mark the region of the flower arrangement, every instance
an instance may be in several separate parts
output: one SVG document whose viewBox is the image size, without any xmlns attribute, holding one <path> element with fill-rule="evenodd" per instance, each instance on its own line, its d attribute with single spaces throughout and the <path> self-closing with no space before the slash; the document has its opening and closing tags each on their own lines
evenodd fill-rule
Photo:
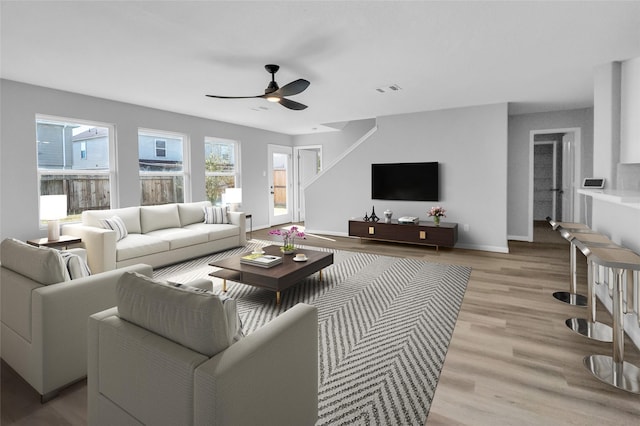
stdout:
<svg viewBox="0 0 640 426">
<path fill-rule="evenodd" d="M 432 207 L 428 212 L 428 216 L 432 217 L 446 217 L 446 211 L 443 207 L 439 206 L 435 206 L 437 207 Z"/>
<path fill-rule="evenodd" d="M 434 222 L 436 226 L 439 226 L 441 217 L 446 217 L 446 211 L 443 207 L 439 206 L 435 206 L 437 207 L 433 207 L 427 212 L 428 216 L 432 217 L 434 218 Z"/>
<path fill-rule="evenodd" d="M 269 231 L 269 235 L 278 235 L 283 237 L 283 246 L 281 250 L 286 253 L 292 253 L 295 248 L 294 244 L 296 236 L 300 238 L 305 239 L 305 233 L 299 230 L 298 226 L 293 226 L 288 229 L 277 229 Z"/>
</svg>

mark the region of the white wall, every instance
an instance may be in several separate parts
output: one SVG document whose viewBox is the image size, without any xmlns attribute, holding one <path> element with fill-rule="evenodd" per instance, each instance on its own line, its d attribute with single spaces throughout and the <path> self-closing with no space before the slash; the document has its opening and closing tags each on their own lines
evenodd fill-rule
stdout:
<svg viewBox="0 0 640 426">
<path fill-rule="evenodd" d="M 348 123 L 339 131 L 321 133 L 317 134 L 299 135 L 293 136 L 294 146 L 322 145 L 322 157 L 323 169 L 330 167 L 334 162 L 339 160 L 342 155 L 346 151 L 361 137 L 376 125 L 376 119 L 366 119 L 362 120 L 356 120 Z"/>
<path fill-rule="evenodd" d="M 621 142 L 620 156 L 623 163 L 640 163 L 640 58 L 622 62 L 621 77 L 621 130 L 620 134 Z"/>
<path fill-rule="evenodd" d="M 183 133 L 189 135 L 191 143 L 192 187 L 191 200 L 196 201 L 205 199 L 204 140 L 205 136 L 219 137 L 239 141 L 241 145 L 241 162 L 243 197 L 242 210 L 253 214 L 254 227 L 268 226 L 268 182 L 262 171 L 267 171 L 267 144 L 292 145 L 292 138 L 287 135 L 190 116 L 14 82 L 1 79 L 1 122 L 0 163 L 1 167 L 0 198 L 0 238 L 13 237 L 25 240 L 46 235 L 46 230 L 40 230 L 38 222 L 38 195 L 35 120 L 36 113 L 74 119 L 91 120 L 114 124 L 116 129 L 120 207 L 138 205 L 140 194 L 138 175 L 138 150 L 137 133 L 139 127 Z"/>
<path fill-rule="evenodd" d="M 309 231 L 337 235 L 348 235 L 348 219 L 362 217 L 374 207 L 379 217 L 385 209 L 391 209 L 396 217 L 407 215 L 416 216 L 428 221 L 427 210 L 437 203 L 447 209 L 447 221 L 459 223 L 458 247 L 504 252 L 508 251 L 506 226 L 507 208 L 507 104 L 490 105 L 383 117 L 377 119 L 378 131 L 307 187 L 306 226 Z M 440 175 L 441 193 L 440 203 L 371 200 L 370 165 L 374 163 L 436 161 L 441 163 Z M 463 230 L 463 224 L 469 224 L 469 233 Z"/>
<path fill-rule="evenodd" d="M 508 232 L 509 238 L 519 240 L 527 240 L 529 232 L 529 202 L 530 132 L 537 130 L 576 128 L 581 128 L 581 177 L 592 176 L 593 152 L 593 108 L 583 109 L 509 116 L 508 190 Z"/>
</svg>

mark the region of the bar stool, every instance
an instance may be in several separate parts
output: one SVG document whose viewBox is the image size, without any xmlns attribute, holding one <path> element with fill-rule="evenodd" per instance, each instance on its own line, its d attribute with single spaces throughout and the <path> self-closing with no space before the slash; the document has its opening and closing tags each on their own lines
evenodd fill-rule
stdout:
<svg viewBox="0 0 640 426">
<path fill-rule="evenodd" d="M 547 220 L 554 230 L 560 231 L 560 232 L 562 236 L 570 242 L 570 281 L 569 292 L 561 291 L 553 293 L 554 298 L 562 302 L 575 306 L 581 306 L 586 307 L 588 303 L 587 298 L 583 295 L 577 293 L 577 279 L 576 256 L 576 248 L 571 235 L 574 233 L 594 233 L 587 225 L 579 223 L 563 222 L 558 222 L 547 216 Z M 563 235 L 562 231 L 567 231 Z"/>
<path fill-rule="evenodd" d="M 596 321 L 596 309 L 597 305 L 595 287 L 598 283 L 596 279 L 596 268 L 598 267 L 591 258 L 591 248 L 598 247 L 625 250 L 603 235 L 598 233 L 575 233 L 572 240 L 576 247 L 587 259 L 587 285 L 588 289 L 587 300 L 588 318 L 571 318 L 566 320 L 565 323 L 570 329 L 579 334 L 591 339 L 603 342 L 612 342 L 613 329 L 609 325 Z"/>
<path fill-rule="evenodd" d="M 590 247 L 590 257 L 594 263 L 602 267 L 609 268 L 614 274 L 612 297 L 613 301 L 613 345 L 612 356 L 600 355 L 590 355 L 585 357 L 583 361 L 584 365 L 596 378 L 617 388 L 640 395 L 640 368 L 624 360 L 624 315 L 623 286 L 626 287 L 626 275 L 631 271 L 635 280 L 638 276 L 637 271 L 640 271 L 640 256 L 630 250 L 618 248 Z M 637 283 L 634 283 L 634 289 L 637 289 Z M 637 300 L 638 295 L 634 294 Z"/>
</svg>

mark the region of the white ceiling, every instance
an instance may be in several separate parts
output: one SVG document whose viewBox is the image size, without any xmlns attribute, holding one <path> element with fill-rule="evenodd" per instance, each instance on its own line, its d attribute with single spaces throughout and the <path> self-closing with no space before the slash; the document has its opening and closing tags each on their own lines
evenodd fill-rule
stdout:
<svg viewBox="0 0 640 426">
<path fill-rule="evenodd" d="M 512 114 L 586 107 L 593 104 L 593 67 L 604 63 L 640 57 L 640 1 L 471 2 L 401 1 L 294 1 L 227 1 L 126 1 L 1 1 L 1 74 L 2 78 L 290 134 L 312 133 L 329 129 L 325 124 L 388 115 L 509 101 Z M 310 106 L 305 111 L 292 111 L 262 99 L 224 100 L 208 98 L 203 95 L 261 95 L 271 78 L 263 66 L 269 62 L 282 66 L 275 78 L 281 86 L 300 77 L 312 82 L 308 90 L 290 99 Z M 403 90 L 380 94 L 375 88 L 397 84 Z"/>
</svg>

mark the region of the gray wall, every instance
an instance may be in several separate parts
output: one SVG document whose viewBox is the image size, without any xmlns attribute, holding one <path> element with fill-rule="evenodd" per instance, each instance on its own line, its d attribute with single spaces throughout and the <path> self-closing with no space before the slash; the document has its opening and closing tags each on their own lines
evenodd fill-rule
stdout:
<svg viewBox="0 0 640 426">
<path fill-rule="evenodd" d="M 527 240 L 529 232 L 529 194 L 530 158 L 530 131 L 569 128 L 581 128 L 581 176 L 586 177 L 592 175 L 593 151 L 593 108 L 583 109 L 509 116 L 508 176 L 508 234 L 510 239 Z"/>
<path fill-rule="evenodd" d="M 117 203 L 121 207 L 139 205 L 140 194 L 138 172 L 138 128 L 150 129 L 184 133 L 190 136 L 192 177 L 191 200 L 205 200 L 204 140 L 206 136 L 219 137 L 241 142 L 241 162 L 243 197 L 242 210 L 252 213 L 254 227 L 268 226 L 268 186 L 266 174 L 267 166 L 267 144 L 292 145 L 292 138 L 287 135 L 123 103 L 9 81 L 0 80 L 1 101 L 0 162 L 1 167 L 0 198 L 0 238 L 13 237 L 25 240 L 46 235 L 46 230 L 39 229 L 38 218 L 37 174 L 35 120 L 36 113 L 66 118 L 96 121 L 115 125 L 118 163 L 119 199 Z"/>
<path fill-rule="evenodd" d="M 309 185 L 306 192 L 306 226 L 309 231 L 337 235 L 347 235 L 349 218 L 360 218 L 374 206 L 379 217 L 387 209 L 392 209 L 395 218 L 406 215 L 415 216 L 428 221 L 427 212 L 434 205 L 442 205 L 447 211 L 447 221 L 460 223 L 458 247 L 463 247 L 502 252 L 508 251 L 506 226 L 507 216 L 507 104 L 492 105 L 381 117 L 377 119 L 377 131 Z M 440 178 L 441 202 L 372 201 L 370 191 L 370 164 L 374 163 L 436 161 L 441 163 Z M 351 147 L 355 140 L 351 140 L 351 145 L 346 140 L 342 145 Z M 468 232 L 463 231 L 466 223 L 469 228 Z"/>
</svg>

